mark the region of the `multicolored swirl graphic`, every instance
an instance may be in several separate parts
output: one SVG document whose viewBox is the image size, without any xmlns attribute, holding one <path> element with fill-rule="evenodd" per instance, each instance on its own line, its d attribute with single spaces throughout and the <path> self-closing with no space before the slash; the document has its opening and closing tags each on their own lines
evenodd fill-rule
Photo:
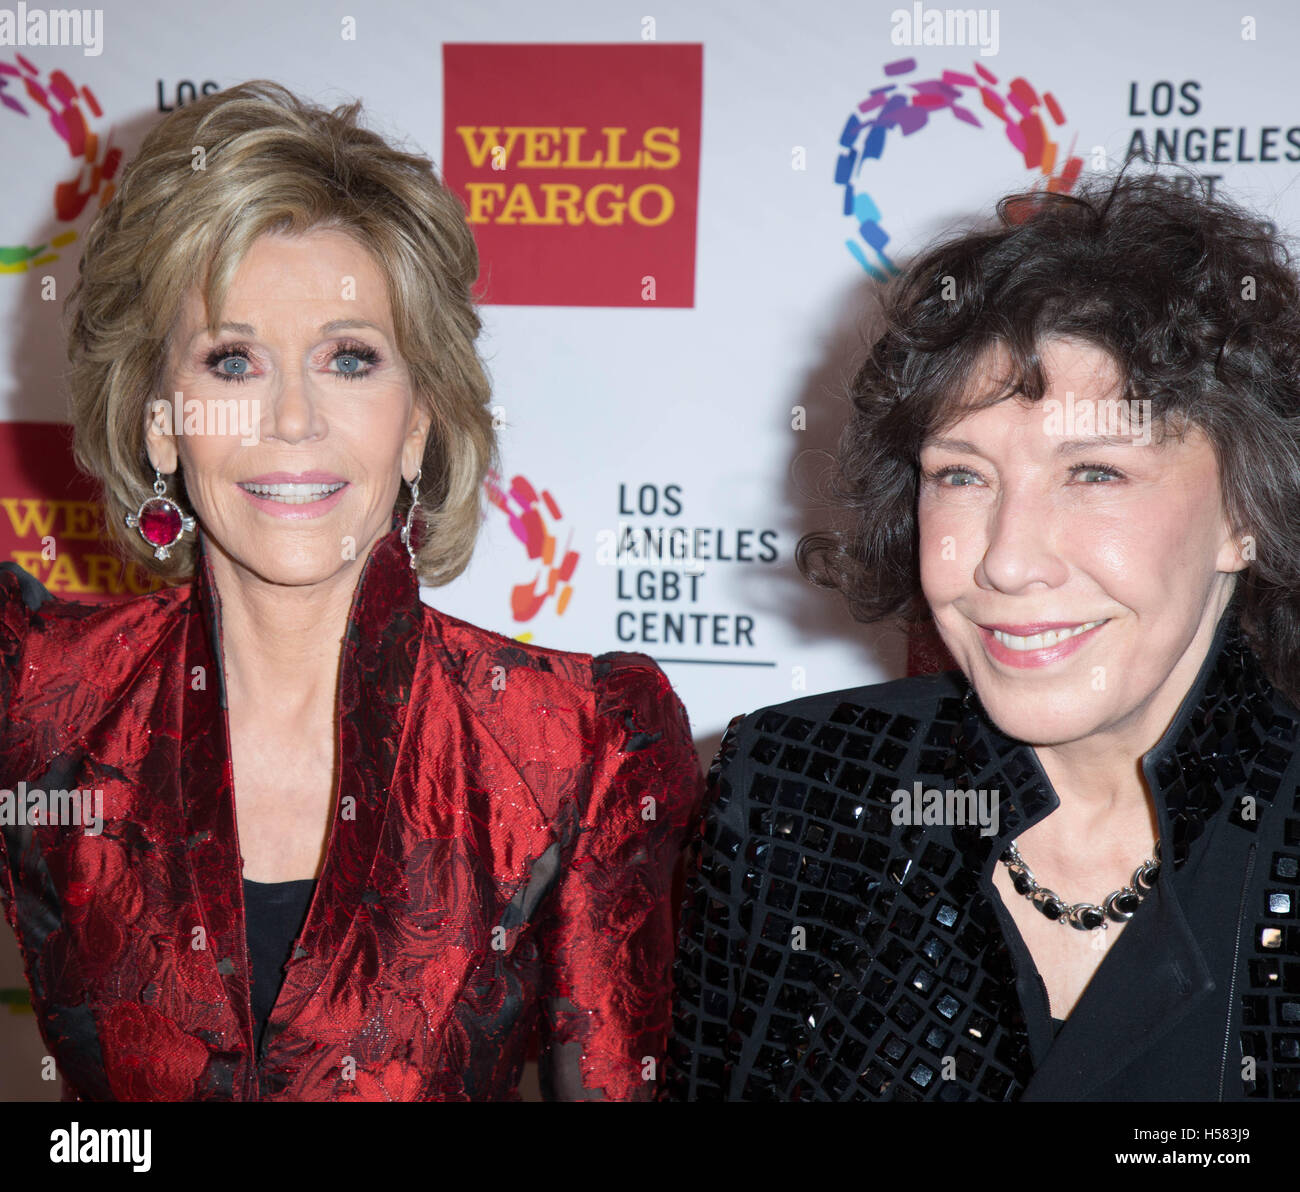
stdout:
<svg viewBox="0 0 1300 1192">
<path fill-rule="evenodd" d="M 77 178 L 56 183 L 53 194 L 53 215 L 60 224 L 70 224 L 78 218 L 92 197 L 98 196 L 100 207 L 109 202 L 115 189 L 113 180 L 122 162 L 122 151 L 111 144 L 111 133 L 103 139 L 91 129 L 86 114 L 97 120 L 104 114 L 93 92 L 87 87 L 77 88 L 63 70 L 54 70 L 43 83 L 38 68 L 22 55 L 16 55 L 14 63 L 0 61 L 0 105 L 28 119 L 33 114 L 23 100 L 47 115 L 49 125 L 67 146 L 71 157 L 81 163 Z M 76 240 L 76 231 L 70 226 L 39 245 L 0 245 L 0 273 L 20 273 L 58 259 L 57 250 Z M 17 173 L 21 163 L 11 163 Z"/>
<path fill-rule="evenodd" d="M 557 551 L 557 540 L 549 525 L 564 517 L 551 493 L 545 489 L 539 493 L 525 477 L 516 474 L 506 490 L 499 474 L 492 472 L 485 483 L 490 503 L 506 514 L 515 537 L 524 545 L 529 560 L 539 560 L 540 566 L 531 581 L 512 587 L 510 603 L 514 620 L 522 622 L 534 618 L 550 598 L 554 597 L 556 615 L 563 615 L 572 595 L 571 580 L 580 556 L 570 548 L 572 530 L 562 553 Z"/>
<path fill-rule="evenodd" d="M 973 74 L 945 69 L 939 77 L 893 82 L 874 88 L 849 116 L 841 135 L 834 181 L 843 188 L 843 213 L 857 222 L 858 238 L 845 241 L 849 251 L 867 273 L 880 282 L 899 272 L 884 249 L 889 240 L 879 208 L 865 188 L 864 169 L 868 162 L 881 160 L 891 129 L 909 137 L 932 125 L 931 116 L 942 111 L 980 130 L 985 127 L 973 109 L 978 103 L 1002 125 L 1006 140 L 1023 160 L 1026 169 L 1039 172 L 1048 192 L 1070 192 L 1082 170 L 1083 160 L 1074 154 L 1075 137 L 1065 154 L 1052 136 L 1051 126 L 1063 126 L 1066 117 L 1051 92 L 1039 93 L 1024 77 L 1017 77 L 1000 91 L 997 77 L 976 61 Z M 916 60 L 908 57 L 883 66 L 886 78 L 898 78 L 917 70 Z"/>
</svg>

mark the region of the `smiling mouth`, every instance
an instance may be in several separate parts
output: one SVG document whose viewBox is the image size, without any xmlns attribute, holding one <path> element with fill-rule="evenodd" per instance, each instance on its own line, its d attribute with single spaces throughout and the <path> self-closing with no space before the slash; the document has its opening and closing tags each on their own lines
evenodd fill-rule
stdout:
<svg viewBox="0 0 1300 1192">
<path fill-rule="evenodd" d="M 345 482 L 331 483 L 293 483 L 259 484 L 241 482 L 238 486 L 255 496 L 280 503 L 295 505 L 313 503 L 331 495 L 345 486 Z"/>
<path fill-rule="evenodd" d="M 1006 648 L 1015 651 L 1026 652 L 1050 648 L 1060 643 L 1104 624 L 1108 619 L 1087 622 L 1070 628 L 1051 630 L 1030 636 L 1016 636 L 996 629 L 990 630 L 994 638 Z"/>
</svg>

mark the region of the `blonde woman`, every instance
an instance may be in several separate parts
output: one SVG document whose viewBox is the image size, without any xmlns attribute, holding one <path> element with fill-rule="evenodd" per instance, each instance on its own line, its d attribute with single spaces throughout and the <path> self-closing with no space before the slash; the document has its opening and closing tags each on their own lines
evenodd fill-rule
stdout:
<svg viewBox="0 0 1300 1192">
<path fill-rule="evenodd" d="M 462 210 L 425 158 L 399 150 L 358 124 L 358 104 L 326 112 L 270 82 L 250 82 L 176 110 L 154 128 L 90 231 L 69 309 L 72 400 L 79 462 L 102 482 L 109 523 L 127 552 L 173 585 L 123 604 L 95 609 L 53 599 L 13 564 L 0 571 L 0 750 L 6 787 L 102 791 L 102 831 L 46 818 L 0 830 L 0 892 L 22 948 L 39 1026 L 71 1097 L 92 1100 L 514 1100 L 530 1039 L 539 1029 L 542 1091 L 550 1099 L 648 1099 L 668 1024 L 671 869 L 698 799 L 687 717 L 661 672 L 644 655 L 581 655 L 522 645 L 423 605 L 418 586 L 452 580 L 470 560 L 494 438 L 470 292 L 479 262 Z"/>
</svg>

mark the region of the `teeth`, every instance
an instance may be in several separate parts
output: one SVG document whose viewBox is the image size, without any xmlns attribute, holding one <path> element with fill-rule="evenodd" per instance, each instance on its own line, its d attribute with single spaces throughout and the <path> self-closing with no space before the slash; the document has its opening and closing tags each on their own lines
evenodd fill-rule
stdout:
<svg viewBox="0 0 1300 1192">
<path fill-rule="evenodd" d="M 992 630 L 995 639 L 1008 648 L 1017 651 L 1028 651 L 1049 648 L 1064 640 L 1078 635 L 1105 623 L 1104 619 L 1085 623 L 1071 629 L 1051 630 L 1027 637 L 1011 635 L 998 630 Z"/>
<path fill-rule="evenodd" d="M 288 504 L 302 504 L 317 501 L 344 487 L 343 482 L 323 484 L 284 483 L 271 485 L 250 483 L 241 483 L 240 487 L 261 497 Z"/>
</svg>

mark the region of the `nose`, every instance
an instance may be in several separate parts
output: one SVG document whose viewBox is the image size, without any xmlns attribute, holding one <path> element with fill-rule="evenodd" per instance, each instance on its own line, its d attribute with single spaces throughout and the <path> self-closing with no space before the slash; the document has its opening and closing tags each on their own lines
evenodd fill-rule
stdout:
<svg viewBox="0 0 1300 1192">
<path fill-rule="evenodd" d="M 1022 592 L 1037 583 L 1051 588 L 1063 584 L 1068 577 L 1068 567 L 1058 547 L 1063 528 L 1047 494 L 1038 492 L 1028 483 L 1005 485 L 989 514 L 986 548 L 976 570 L 976 583 L 983 588 L 1014 594 Z"/>
<path fill-rule="evenodd" d="M 285 443 L 294 444 L 320 437 L 325 429 L 323 417 L 313 391 L 313 384 L 304 365 L 297 368 L 285 368 L 278 373 L 270 395 L 270 409 L 263 412 L 263 436 Z"/>
</svg>

